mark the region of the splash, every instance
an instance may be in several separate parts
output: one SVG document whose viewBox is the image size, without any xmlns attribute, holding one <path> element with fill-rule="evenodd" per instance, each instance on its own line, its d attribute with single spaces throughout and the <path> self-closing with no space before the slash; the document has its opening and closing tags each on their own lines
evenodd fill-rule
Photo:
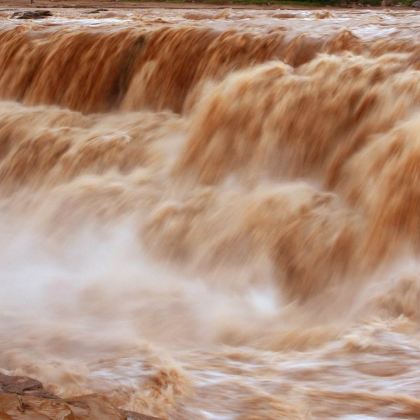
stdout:
<svg viewBox="0 0 420 420">
<path fill-rule="evenodd" d="M 36 376 L 61 396 L 98 392 L 118 407 L 170 419 L 265 419 L 348 418 L 356 416 L 414 418 L 420 416 L 418 373 L 420 271 L 419 266 L 419 224 L 420 42 L 416 28 L 420 16 L 407 12 L 257 11 L 154 11 L 141 12 L 117 11 L 99 18 L 80 17 L 81 11 L 63 11 L 39 24 L 16 24 L 4 18 L 0 30 L 0 249 L 2 315 L 0 365 L 4 373 Z"/>
</svg>

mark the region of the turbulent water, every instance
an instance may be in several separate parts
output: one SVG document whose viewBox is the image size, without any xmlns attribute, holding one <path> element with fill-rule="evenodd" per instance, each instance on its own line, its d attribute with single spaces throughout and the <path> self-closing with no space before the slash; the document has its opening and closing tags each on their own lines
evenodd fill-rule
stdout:
<svg viewBox="0 0 420 420">
<path fill-rule="evenodd" d="M 0 13 L 0 289 L 1 310 L 0 365 L 2 372 L 35 376 L 63 396 L 99 392 L 120 407 L 171 419 L 347 419 L 420 418 L 420 12 L 403 11 L 348 11 L 152 10 L 144 11 L 110 11 L 91 16 L 82 10 L 54 10 L 54 16 L 41 22 L 17 23 L 6 10 Z"/>
</svg>

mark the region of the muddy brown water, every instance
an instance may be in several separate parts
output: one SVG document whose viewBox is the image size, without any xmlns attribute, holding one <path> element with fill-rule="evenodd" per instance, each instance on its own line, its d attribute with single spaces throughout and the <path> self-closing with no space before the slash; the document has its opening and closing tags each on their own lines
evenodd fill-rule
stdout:
<svg viewBox="0 0 420 420">
<path fill-rule="evenodd" d="M 170 419 L 375 419 L 420 417 L 420 189 L 420 13 L 407 10 L 216 10 L 116 9 L 90 14 L 84 9 L 54 9 L 52 18 L 24 21 L 12 19 L 10 10 L 0 9 L 0 270 L 1 287 L 0 366 L 3 373 L 36 377 L 62 397 L 98 392 L 118 407 Z"/>
</svg>

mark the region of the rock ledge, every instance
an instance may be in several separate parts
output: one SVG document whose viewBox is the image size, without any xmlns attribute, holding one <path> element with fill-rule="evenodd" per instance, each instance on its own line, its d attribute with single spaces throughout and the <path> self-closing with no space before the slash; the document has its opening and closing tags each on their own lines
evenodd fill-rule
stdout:
<svg viewBox="0 0 420 420">
<path fill-rule="evenodd" d="M 63 399 L 50 393 L 44 389 L 42 383 L 34 379 L 27 377 L 5 375 L 0 373 L 0 418 L 26 420 L 41 419 L 62 420 L 66 419 L 70 420 L 159 420 L 154 417 L 143 415 L 138 413 L 121 410 L 115 407 L 103 397 L 95 394 L 82 396 L 69 399 Z"/>
</svg>

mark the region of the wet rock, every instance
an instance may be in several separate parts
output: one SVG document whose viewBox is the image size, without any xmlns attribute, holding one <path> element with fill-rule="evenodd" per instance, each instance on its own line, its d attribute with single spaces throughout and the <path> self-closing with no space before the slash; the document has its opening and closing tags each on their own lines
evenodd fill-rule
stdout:
<svg viewBox="0 0 420 420">
<path fill-rule="evenodd" d="M 28 391 L 37 391 L 43 389 L 42 383 L 38 381 L 31 378 L 16 376 L 11 376 L 5 375 L 0 373 L 0 391 L 2 392 L 22 394 Z"/>
<path fill-rule="evenodd" d="M 52 16 L 52 13 L 48 10 L 33 10 L 29 11 L 17 12 L 13 13 L 12 18 L 19 19 L 41 19 Z"/>
<path fill-rule="evenodd" d="M 419 8 L 420 10 L 420 1 L 415 1 L 412 5 L 412 7 L 417 8 Z"/>
<path fill-rule="evenodd" d="M 135 412 L 129 411 L 123 411 L 126 420 L 159 420 L 158 418 L 140 414 Z"/>
<path fill-rule="evenodd" d="M 87 14 L 96 14 L 101 12 L 105 12 L 109 10 L 105 8 L 97 8 L 99 9 L 95 9 L 87 12 Z"/>
<path fill-rule="evenodd" d="M 32 378 L 17 376 L 11 376 L 0 374 L 0 418 L 26 420 L 41 418 L 52 419 L 93 420 L 158 420 L 156 418 L 133 412 L 121 410 L 115 407 L 107 401 L 104 397 L 95 394 L 82 396 L 69 399 L 62 399 L 54 395 L 47 392 L 43 387 L 42 383 Z"/>
<path fill-rule="evenodd" d="M 42 383 L 34 379 L 26 377 L 16 376 L 11 376 L 5 375 L 0 373 L 0 393 L 13 393 L 19 395 L 29 395 L 44 398 L 54 399 L 58 398 L 44 389 Z"/>
</svg>

